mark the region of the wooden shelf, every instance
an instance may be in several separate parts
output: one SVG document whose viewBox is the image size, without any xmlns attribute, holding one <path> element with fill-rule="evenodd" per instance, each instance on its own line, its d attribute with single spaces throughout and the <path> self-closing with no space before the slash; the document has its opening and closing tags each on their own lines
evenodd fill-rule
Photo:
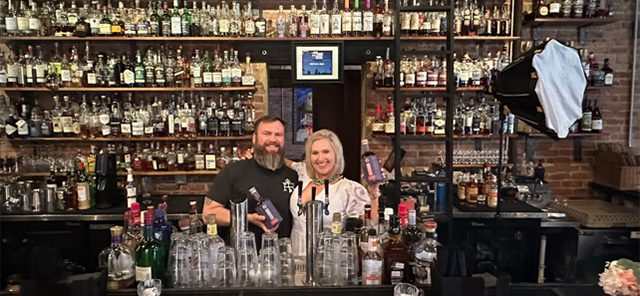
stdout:
<svg viewBox="0 0 640 296">
<path fill-rule="evenodd" d="M 217 175 L 219 172 L 219 170 L 195 170 L 193 171 L 134 171 L 131 173 L 135 176 L 163 176 L 186 175 Z M 46 177 L 50 175 L 50 172 L 24 172 L 22 173 L 4 173 L 0 174 L 0 176 L 8 176 L 31 177 Z M 128 174 L 126 172 L 118 171 L 117 174 L 119 176 L 125 176 Z M 63 172 L 55 175 L 65 176 L 67 172 Z"/>
<path fill-rule="evenodd" d="M 176 142 L 199 141 L 250 141 L 253 136 L 229 136 L 227 137 L 157 137 L 153 138 L 143 137 L 128 137 L 98 138 L 94 138 L 62 137 L 34 137 L 26 138 L 8 139 L 14 143 L 25 142 Z"/>
<path fill-rule="evenodd" d="M 484 164 L 455 164 L 453 165 L 454 169 L 477 168 L 483 168 L 484 166 Z M 511 167 L 514 165 L 510 163 L 505 163 L 504 162 L 503 167 Z M 496 167 L 499 165 L 496 163 L 491 163 L 490 166 L 492 167 Z"/>
<path fill-rule="evenodd" d="M 522 39 L 518 36 L 454 36 L 454 41 L 474 41 L 478 42 L 485 41 L 513 41 Z M 446 36 L 401 36 L 400 39 L 406 41 L 445 41 L 447 40 Z"/>
<path fill-rule="evenodd" d="M 446 87 L 401 87 L 400 90 L 402 92 L 416 92 L 420 91 L 429 92 L 445 92 L 447 91 Z M 481 91 L 485 88 L 482 85 L 477 87 L 457 87 L 455 92 L 466 92 Z M 395 90 L 394 87 L 378 87 L 374 90 L 382 92 L 392 92 Z"/>
<path fill-rule="evenodd" d="M 257 87 L 251 86 L 241 87 L 73 87 L 59 88 L 54 90 L 52 89 L 41 87 L 6 87 L 0 88 L 0 91 L 13 91 L 36 92 L 178 92 L 185 91 L 183 92 L 202 91 L 217 92 L 240 91 L 255 91 Z"/>
<path fill-rule="evenodd" d="M 133 171 L 133 175 L 136 176 L 162 176 L 185 175 L 217 175 L 219 172 L 219 170 L 196 170 L 194 171 L 143 171 L 139 172 Z M 126 172 L 121 174 L 126 175 Z"/>
<path fill-rule="evenodd" d="M 578 138 L 596 136 L 603 134 L 601 133 L 587 133 L 580 132 L 576 133 L 569 133 L 566 138 Z M 533 138 L 550 138 L 546 135 L 541 133 L 529 133 L 519 132 L 518 134 L 528 137 Z"/>
<path fill-rule="evenodd" d="M 594 25 L 603 25 L 613 23 L 619 20 L 614 17 L 609 17 L 607 18 L 537 18 L 530 20 L 525 21 L 526 25 L 538 26 L 543 25 L 567 25 L 578 26 L 582 27 Z"/>
<path fill-rule="evenodd" d="M 409 135 L 411 134 L 403 135 L 399 135 L 407 140 L 417 140 L 434 141 L 445 140 L 447 136 L 443 135 Z M 454 135 L 453 139 L 456 140 L 499 140 L 499 136 L 495 135 Z M 376 132 L 372 132 L 374 137 L 394 137 L 394 134 L 389 134 Z M 518 134 L 504 134 L 505 138 L 514 138 L 518 136 Z"/>
<path fill-rule="evenodd" d="M 148 37 L 138 36 L 134 37 L 114 36 L 66 37 L 59 37 L 49 36 L 45 37 L 27 36 L 8 36 L 6 37 L 0 37 L 0 42 L 15 41 L 62 41 L 73 42 L 96 41 L 146 41 L 153 42 L 176 41 L 204 41 L 209 42 L 213 41 L 226 42 L 277 42 L 300 41 L 390 41 L 394 39 L 393 37 L 328 37 L 312 38 L 290 37 L 285 38 L 263 37 Z"/>
</svg>

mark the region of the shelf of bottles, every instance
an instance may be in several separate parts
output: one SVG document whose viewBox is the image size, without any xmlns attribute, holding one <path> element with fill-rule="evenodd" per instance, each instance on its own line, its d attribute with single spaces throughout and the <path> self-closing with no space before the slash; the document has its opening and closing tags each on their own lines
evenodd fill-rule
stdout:
<svg viewBox="0 0 640 296">
<path fill-rule="evenodd" d="M 483 95 L 466 99 L 461 98 L 455 108 L 453 118 L 453 138 L 477 140 L 484 139 L 498 139 L 499 129 L 503 128 L 506 137 L 518 136 L 514 133 L 514 120 L 513 115 L 507 117 L 505 124 L 501 127 L 499 117 L 499 103 L 494 99 L 488 103 Z M 438 99 L 431 97 L 406 97 L 402 106 L 400 114 L 400 135 L 403 139 L 412 140 L 432 140 L 445 139 L 446 107 L 438 102 Z M 393 106 L 394 102 L 389 94 L 384 112 L 382 104 L 375 105 L 375 116 L 370 129 L 375 136 L 385 135 L 390 136 L 395 136 Z"/>
<path fill-rule="evenodd" d="M 597 25 L 602 25 L 612 23 L 618 20 L 613 16 L 611 8 L 612 0 L 552 0 L 548 1 L 542 0 L 536 0 L 534 3 L 533 11 L 525 17 L 525 23 L 536 26 L 545 24 L 564 25 L 576 25 L 580 26 Z"/>
<path fill-rule="evenodd" d="M 193 171 L 133 171 L 132 174 L 134 176 L 164 176 L 187 175 L 217 175 L 219 172 L 219 170 L 195 170 Z M 49 172 L 25 172 L 21 173 L 0 173 L 0 176 L 5 176 L 28 177 L 47 177 L 52 174 Z M 120 171 L 116 174 L 119 176 L 126 176 L 128 173 Z M 60 173 L 56 175 L 61 175 Z"/>
<path fill-rule="evenodd" d="M 213 136 L 209 137 L 193 136 L 195 137 L 110 137 L 95 137 L 93 138 L 89 137 L 85 138 L 79 137 L 36 137 L 14 138 L 9 139 L 17 143 L 22 142 L 195 142 L 218 141 L 250 141 L 252 136 L 221 136 L 217 137 Z"/>
<path fill-rule="evenodd" d="M 256 88 L 252 86 L 247 86 L 245 87 L 67 87 L 50 89 L 45 87 L 0 87 L 0 91 L 11 92 L 11 91 L 34 92 L 182 92 L 223 92 L 246 91 L 256 91 Z"/>
<path fill-rule="evenodd" d="M 124 91 L 166 92 L 189 91 L 255 91 L 255 78 L 250 55 L 246 54 L 244 63 L 240 63 L 238 51 L 223 50 L 221 56 L 216 49 L 211 56 L 208 49 L 194 49 L 189 57 L 180 45 L 175 50 L 169 47 L 158 47 L 136 48 L 133 56 L 128 53 L 99 54 L 95 55 L 91 54 L 90 44 L 86 41 L 83 54 L 77 47 L 72 46 L 69 54 L 65 53 L 61 55 L 59 43 L 55 42 L 53 54 L 45 59 L 43 49 L 40 45 L 23 47 L 19 46 L 13 48 L 13 52 L 8 58 L 0 53 L 0 87 L 6 91 L 112 92 Z"/>
<path fill-rule="evenodd" d="M 7 27 L 0 35 L 9 36 L 6 40 L 17 40 L 15 36 L 35 36 L 49 38 L 89 38 L 97 40 L 117 40 L 112 38 L 130 37 L 134 40 L 164 41 L 171 40 L 217 40 L 221 41 L 250 40 L 262 41 L 269 40 L 298 40 L 308 38 L 333 38 L 343 40 L 375 40 L 392 36 L 393 11 L 388 7 L 388 1 L 372 6 L 372 0 L 360 5 L 357 1 L 352 8 L 346 0 L 342 6 L 338 1 L 328 4 L 326 0 L 314 1 L 310 11 L 304 4 L 297 8 L 294 4 L 286 11 L 281 4 L 277 10 L 261 10 L 253 7 L 251 1 L 246 5 L 233 1 L 230 7 L 226 1 L 216 5 L 193 1 L 193 7 L 188 7 L 178 0 L 172 2 L 156 3 L 150 0 L 147 8 L 140 7 L 140 0 L 125 8 L 124 1 L 119 2 L 117 7 L 86 4 L 77 8 L 75 1 L 71 1 L 71 7 L 67 8 L 62 3 L 58 4 L 45 3 L 39 7 L 37 3 L 32 3 L 29 9 L 24 2 L 10 1 L 6 18 Z"/>
<path fill-rule="evenodd" d="M 400 91 L 407 92 L 415 92 L 419 91 L 430 92 L 447 92 L 446 83 L 446 64 L 443 56 L 436 56 L 430 57 L 426 55 L 421 57 L 404 55 L 400 62 Z M 454 52 L 454 74 L 456 86 L 456 92 L 477 92 L 482 91 L 495 80 L 497 73 L 511 61 L 507 53 L 504 49 L 499 51 L 494 55 L 489 52 L 483 57 L 472 58 L 470 54 L 465 53 L 460 60 L 455 60 L 456 55 Z M 373 69 L 373 85 L 377 91 L 386 92 L 394 91 L 394 62 L 390 59 L 387 52 L 387 56 L 384 60 L 381 56 L 377 56 Z"/>
<path fill-rule="evenodd" d="M 520 38 L 511 36 L 511 7 L 508 1 L 501 6 L 495 5 L 493 9 L 478 5 L 477 1 L 470 1 L 456 1 L 454 9 L 454 24 L 453 28 L 454 40 L 459 41 L 512 41 Z M 448 1 L 430 1 L 430 6 L 421 6 L 420 1 L 403 1 L 401 6 L 400 23 L 401 40 L 431 40 L 446 40 L 446 13 Z"/>
</svg>

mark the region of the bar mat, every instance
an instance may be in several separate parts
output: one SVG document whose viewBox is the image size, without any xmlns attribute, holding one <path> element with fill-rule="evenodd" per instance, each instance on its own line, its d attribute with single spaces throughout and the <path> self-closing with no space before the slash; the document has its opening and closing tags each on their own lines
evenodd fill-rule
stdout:
<svg viewBox="0 0 640 296">
<path fill-rule="evenodd" d="M 510 201 L 506 203 L 501 203 L 501 212 L 540 212 L 542 210 L 529 204 L 518 200 Z M 492 208 L 488 206 L 484 205 L 474 205 L 462 203 L 456 199 L 455 203 L 458 209 L 465 212 L 495 212 L 497 208 Z"/>
</svg>

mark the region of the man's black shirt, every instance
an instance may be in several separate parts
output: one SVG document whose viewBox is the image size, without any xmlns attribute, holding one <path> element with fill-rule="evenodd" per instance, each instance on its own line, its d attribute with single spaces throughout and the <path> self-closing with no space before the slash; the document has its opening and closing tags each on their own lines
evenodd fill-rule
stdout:
<svg viewBox="0 0 640 296">
<path fill-rule="evenodd" d="M 274 171 L 265 168 L 259 165 L 253 158 L 249 160 L 243 160 L 229 164 L 215 177 L 212 187 L 207 197 L 221 204 L 228 209 L 230 208 L 230 200 L 240 197 L 248 197 L 248 213 L 254 213 L 257 203 L 248 193 L 249 188 L 255 187 L 262 198 L 270 199 L 280 214 L 283 218 L 276 231 L 279 237 L 289 237 L 291 232 L 292 224 L 292 217 L 289 208 L 289 200 L 298 179 L 297 173 L 293 170 L 283 165 L 282 167 Z M 261 237 L 263 230 L 251 223 L 248 223 L 248 230 L 255 233 L 257 246 L 259 247 L 261 243 Z M 220 234 L 228 244 L 230 231 L 228 227 L 220 227 Z"/>
</svg>

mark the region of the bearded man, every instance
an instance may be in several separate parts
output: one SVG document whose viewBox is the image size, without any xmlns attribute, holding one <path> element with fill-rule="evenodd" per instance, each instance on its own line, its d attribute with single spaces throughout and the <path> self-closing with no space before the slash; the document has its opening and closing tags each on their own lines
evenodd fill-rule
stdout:
<svg viewBox="0 0 640 296">
<path fill-rule="evenodd" d="M 203 221 L 210 214 L 216 214 L 216 222 L 220 229 L 220 235 L 229 245 L 230 205 L 229 200 L 236 200 L 248 197 L 248 211 L 247 220 L 249 224 L 248 230 L 256 234 L 256 243 L 260 245 L 262 233 L 277 232 L 280 237 L 289 237 L 292 226 L 292 217 L 289 208 L 289 200 L 298 179 L 298 173 L 284 165 L 285 123 L 282 119 L 266 115 L 255 122 L 255 131 L 252 138 L 253 146 L 253 158 L 243 160 L 229 164 L 215 177 L 213 184 L 205 200 L 203 210 Z M 271 200 L 283 219 L 280 223 L 269 229 L 263 222 L 265 217 L 254 212 L 257 202 L 247 193 L 251 187 L 255 187 L 262 198 L 267 198 Z"/>
</svg>

